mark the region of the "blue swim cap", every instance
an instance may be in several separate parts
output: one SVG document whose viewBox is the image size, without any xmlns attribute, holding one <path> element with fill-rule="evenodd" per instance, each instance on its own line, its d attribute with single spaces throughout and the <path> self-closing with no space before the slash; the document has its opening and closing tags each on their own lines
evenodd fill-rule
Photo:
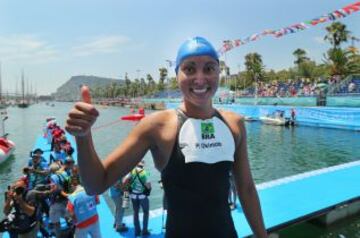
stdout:
<svg viewBox="0 0 360 238">
<path fill-rule="evenodd" d="M 187 40 L 181 45 L 179 49 L 177 54 L 175 72 L 178 73 L 178 69 L 180 65 L 186 58 L 194 56 L 209 56 L 217 60 L 218 61 L 219 59 L 217 51 L 214 48 L 205 38 L 201 37 L 195 37 Z"/>
</svg>

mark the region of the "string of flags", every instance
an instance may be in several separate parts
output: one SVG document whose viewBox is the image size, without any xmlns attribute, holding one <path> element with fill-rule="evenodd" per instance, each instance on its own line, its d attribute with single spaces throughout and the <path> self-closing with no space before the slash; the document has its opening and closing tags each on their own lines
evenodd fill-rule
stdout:
<svg viewBox="0 0 360 238">
<path fill-rule="evenodd" d="M 256 33 L 243 39 L 229 40 L 224 40 L 222 47 L 217 51 L 221 55 L 235 48 L 254 41 L 258 40 L 263 37 L 271 35 L 277 38 L 279 38 L 285 35 L 295 33 L 309 28 L 325 22 L 334 21 L 337 19 L 343 18 L 347 16 L 360 10 L 360 0 L 354 3 L 332 12 L 313 19 L 311 20 L 298 23 L 276 30 L 265 30 L 260 33 Z"/>
</svg>

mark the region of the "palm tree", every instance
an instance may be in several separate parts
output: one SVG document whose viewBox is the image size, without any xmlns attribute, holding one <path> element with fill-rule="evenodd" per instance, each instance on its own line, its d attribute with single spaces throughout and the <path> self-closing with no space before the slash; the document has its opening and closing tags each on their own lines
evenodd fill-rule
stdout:
<svg viewBox="0 0 360 238">
<path fill-rule="evenodd" d="M 261 55 L 257 53 L 250 53 L 245 56 L 245 65 L 248 77 L 254 82 L 258 82 L 259 80 L 261 81 L 264 77 L 264 66 L 262 60 Z"/>
<path fill-rule="evenodd" d="M 350 38 L 355 39 L 350 37 L 350 31 L 347 30 L 345 25 L 339 22 L 335 22 L 326 28 L 328 34 L 323 38 L 328 41 L 332 44 L 333 48 L 329 49 L 326 54 L 324 58 L 330 70 L 330 75 L 337 75 L 346 76 L 349 74 L 357 72 L 358 68 L 359 68 L 356 64 L 355 58 L 353 57 L 354 53 L 354 49 L 350 49 L 345 50 L 341 49 L 340 46 L 342 42 L 347 42 Z"/>
<path fill-rule="evenodd" d="M 302 49 L 299 48 L 297 49 L 293 52 L 293 54 L 296 58 L 296 61 L 295 59 L 294 64 L 298 66 L 298 68 L 300 64 L 310 59 L 306 56 L 306 51 Z"/>
<path fill-rule="evenodd" d="M 343 42 L 347 42 L 350 36 L 350 31 L 347 30 L 345 25 L 339 22 L 335 22 L 330 25 L 331 26 L 326 27 L 327 32 L 328 32 L 326 36 L 325 35 L 324 40 L 329 41 L 330 43 L 333 47 L 333 49 L 339 48 L 341 43 Z"/>
<path fill-rule="evenodd" d="M 146 75 L 147 86 L 147 90 L 146 90 L 148 94 L 151 94 L 154 90 L 155 86 L 154 85 L 155 83 L 151 75 L 149 74 Z"/>
<path fill-rule="evenodd" d="M 158 86 L 158 90 L 161 91 L 165 89 L 165 79 L 167 78 L 168 72 L 166 68 L 159 68 L 160 77 L 159 80 Z"/>
<path fill-rule="evenodd" d="M 337 75 L 346 76 L 353 73 L 359 73 L 360 71 L 360 67 L 357 61 L 356 55 L 354 55 L 351 51 L 347 50 L 337 49 L 338 48 L 334 49 L 329 49 L 326 56 L 325 57 L 326 62 L 330 70 L 330 75 Z"/>
<path fill-rule="evenodd" d="M 258 91 L 258 82 L 263 80 L 264 76 L 264 66 L 262 60 L 261 55 L 257 53 L 250 53 L 245 56 L 245 65 L 247 74 L 247 78 L 255 84 L 255 97 L 257 97 Z"/>
<path fill-rule="evenodd" d="M 127 73 L 125 73 L 125 92 L 124 90 L 125 97 L 127 97 L 131 96 L 130 92 L 131 80 L 129 78 Z"/>
<path fill-rule="evenodd" d="M 117 96 L 116 92 L 117 94 L 117 89 L 118 85 L 114 82 L 112 82 L 107 88 L 108 92 L 108 96 L 112 98 L 114 98 Z"/>
<path fill-rule="evenodd" d="M 140 88 L 141 96 L 144 96 L 146 93 L 146 83 L 144 78 L 141 78 L 140 81 Z"/>
</svg>

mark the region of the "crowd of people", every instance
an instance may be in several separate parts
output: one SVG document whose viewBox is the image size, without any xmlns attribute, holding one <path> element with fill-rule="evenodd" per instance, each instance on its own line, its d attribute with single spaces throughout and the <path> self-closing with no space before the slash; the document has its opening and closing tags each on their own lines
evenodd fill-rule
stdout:
<svg viewBox="0 0 360 238">
<path fill-rule="evenodd" d="M 149 213 L 149 197 L 151 190 L 151 184 L 149 181 L 149 172 L 145 170 L 145 163 L 142 159 L 135 167 L 131 172 L 122 178 L 118 179 L 115 184 L 111 186 L 109 192 L 115 206 L 114 221 L 115 219 L 114 226 L 115 230 L 119 232 L 125 232 L 129 230 L 125 223 L 123 223 L 123 218 L 125 209 L 129 207 L 129 200 L 131 199 L 132 206 L 133 210 L 133 220 L 135 231 L 135 236 L 149 236 L 150 234 L 148 229 Z M 142 226 L 140 226 L 139 215 L 141 207 L 143 213 Z"/>
<path fill-rule="evenodd" d="M 40 231 L 42 237 L 87 237 L 88 233 L 93 238 L 101 237 L 99 222 L 96 206 L 99 202 L 99 196 L 91 196 L 86 193 L 80 182 L 78 167 L 72 156 L 74 149 L 66 138 L 64 130 L 58 126 L 54 118 L 48 118 L 44 130 L 44 136 L 52 147 L 47 159 L 44 156 L 44 152 L 41 148 L 37 148 L 30 152 L 30 157 L 21 177 L 8 187 L 3 208 L 3 212 L 6 217 L 0 224 L 0 232 L 9 232 L 11 238 L 35 238 Z M 114 229 L 118 232 L 128 232 L 128 227 L 122 222 L 125 209 L 128 208 L 130 198 L 133 206 L 135 232 L 136 236 L 147 236 L 151 234 L 148 229 L 149 209 L 149 198 L 151 187 L 149 180 L 149 174 L 144 167 L 144 161 L 141 161 L 129 174 L 115 183 L 109 190 L 110 196 L 114 202 L 115 207 L 114 220 Z M 139 220 L 139 213 L 140 207 L 144 215 L 141 229 Z"/>
<path fill-rule="evenodd" d="M 23 168 L 23 174 L 19 179 L 9 186 L 5 196 L 5 200 L 3 208 L 3 212 L 6 217 L 1 223 L 1 230 L 9 232 L 11 238 L 16 237 L 36 237 L 39 230 L 44 238 L 53 235 L 60 236 L 61 228 L 60 218 L 63 218 L 66 222 L 68 227 L 72 226 L 76 218 L 69 213 L 67 208 L 69 197 L 76 189 L 80 184 L 78 169 L 72 157 L 74 150 L 70 143 L 66 138 L 64 130 L 58 126 L 54 118 L 48 118 L 44 130 L 44 135 L 47 139 L 51 147 L 48 159 L 44 157 L 44 152 L 41 148 L 37 148 L 30 152 L 30 157 L 28 161 L 27 166 Z"/>
<path fill-rule="evenodd" d="M 290 79 L 286 82 L 280 82 L 276 80 L 271 82 L 258 82 L 256 87 L 251 87 L 247 89 L 243 96 L 254 96 L 257 90 L 257 96 L 262 97 L 288 97 L 301 96 L 299 95 L 306 96 L 313 96 L 318 93 L 317 86 L 318 82 L 316 81 L 312 82 L 308 79 L 303 78 L 296 80 L 290 80 Z"/>
<path fill-rule="evenodd" d="M 282 82 L 275 80 L 271 82 L 257 82 L 256 87 L 254 86 L 244 90 L 241 96 L 254 96 L 257 91 L 257 96 L 262 97 L 285 97 L 308 96 L 315 96 L 319 94 L 321 89 L 325 87 L 328 89 L 334 89 L 332 93 L 337 94 L 360 93 L 360 79 L 356 78 L 348 81 L 347 83 L 342 83 L 341 76 L 333 76 L 328 79 L 323 79 L 319 78 L 313 81 L 309 79 L 305 78 L 300 78 L 296 80 L 290 79 L 286 82 Z"/>
</svg>

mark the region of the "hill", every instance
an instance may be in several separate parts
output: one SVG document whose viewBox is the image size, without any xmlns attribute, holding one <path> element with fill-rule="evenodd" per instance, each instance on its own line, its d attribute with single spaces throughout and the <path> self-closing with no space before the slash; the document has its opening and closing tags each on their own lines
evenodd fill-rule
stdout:
<svg viewBox="0 0 360 238">
<path fill-rule="evenodd" d="M 85 84 L 85 85 L 89 86 L 92 90 L 98 87 L 105 87 L 113 83 L 120 84 L 120 85 L 124 84 L 124 80 L 107 78 L 94 76 L 87 76 L 82 75 L 78 76 L 72 76 L 68 81 L 58 88 L 56 92 L 52 95 L 55 100 L 60 101 L 75 101 L 79 99 L 79 90 L 81 86 Z"/>
</svg>

